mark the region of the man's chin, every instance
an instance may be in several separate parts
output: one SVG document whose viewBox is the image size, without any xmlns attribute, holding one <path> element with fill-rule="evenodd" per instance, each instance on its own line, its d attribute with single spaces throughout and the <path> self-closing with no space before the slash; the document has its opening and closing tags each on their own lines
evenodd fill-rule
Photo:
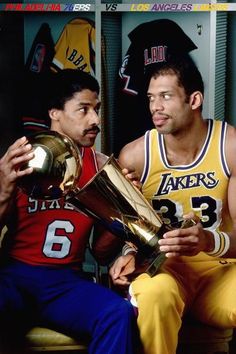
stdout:
<svg viewBox="0 0 236 354">
<path fill-rule="evenodd" d="M 85 138 L 87 139 L 83 139 L 81 146 L 87 147 L 91 147 L 94 146 L 96 139 L 97 138 Z"/>
<path fill-rule="evenodd" d="M 157 131 L 161 134 L 168 134 L 172 133 L 172 129 L 169 127 L 163 127 L 165 126 L 159 127 L 157 126 L 155 127 Z"/>
</svg>

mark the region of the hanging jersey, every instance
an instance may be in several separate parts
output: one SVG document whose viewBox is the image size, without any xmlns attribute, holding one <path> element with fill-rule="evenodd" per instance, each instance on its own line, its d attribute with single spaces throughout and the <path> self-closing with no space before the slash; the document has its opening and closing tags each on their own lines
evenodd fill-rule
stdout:
<svg viewBox="0 0 236 354">
<path fill-rule="evenodd" d="M 197 48 L 193 42 L 177 23 L 168 19 L 160 19 L 142 23 L 132 30 L 128 35 L 131 43 L 125 56 L 119 71 L 119 75 L 123 82 L 123 92 L 132 95 L 137 95 L 142 87 L 144 74 L 147 68 L 151 65 L 167 61 L 169 54 L 185 54 Z"/>
<path fill-rule="evenodd" d="M 50 120 L 48 116 L 48 110 L 45 104 L 47 96 L 47 87 L 49 86 L 48 82 L 51 75 L 50 65 L 54 56 L 54 42 L 51 33 L 51 29 L 47 23 L 43 23 L 40 27 L 33 42 L 25 64 L 24 77 L 24 95 L 22 98 L 22 122 L 25 136 L 38 131 L 49 129 L 50 125 Z"/>
<path fill-rule="evenodd" d="M 31 264 L 38 265 L 66 265 L 81 264 L 83 260 L 85 250 L 93 223 L 92 219 L 75 210 L 74 207 L 63 199 L 48 201 L 44 200 L 36 200 L 26 195 L 19 190 L 17 194 L 16 203 L 16 207 L 8 225 L 8 232 L 4 240 L 6 240 L 5 249 L 12 258 Z M 83 165 L 82 172 L 78 185 L 81 189 L 97 172 L 97 164 L 94 150 L 90 148 L 82 148 Z"/>
<path fill-rule="evenodd" d="M 26 61 L 25 67 L 26 71 L 35 73 L 40 74 L 38 73 L 46 72 L 50 71 L 50 65 L 55 53 L 54 50 L 54 42 L 51 33 L 51 29 L 47 23 L 43 23 L 40 27 L 37 33 L 33 42 Z"/>
<path fill-rule="evenodd" d="M 230 173 L 225 158 L 225 138 L 227 127 L 227 123 L 213 120 L 208 120 L 208 132 L 207 137 L 201 151 L 195 160 L 189 165 L 172 166 L 168 164 L 165 148 L 163 135 L 158 133 L 155 129 L 147 132 L 145 136 L 145 166 L 142 177 L 143 188 L 143 192 L 154 208 L 163 218 L 166 223 L 173 224 L 179 221 L 183 215 L 192 211 L 200 217 L 203 227 L 210 230 L 219 229 L 228 232 L 232 227 L 232 223 L 229 217 L 227 194 L 229 178 Z"/>
<path fill-rule="evenodd" d="M 65 26 L 55 46 L 55 55 L 52 62 L 52 69 L 55 71 L 68 68 L 77 69 L 87 72 L 93 75 L 95 74 L 95 29 L 93 21 L 86 19 L 76 18 L 65 25 Z"/>
<path fill-rule="evenodd" d="M 114 144 L 115 150 L 113 151 L 117 156 L 121 148 L 129 142 L 143 135 L 145 131 L 150 130 L 153 126 L 149 108 L 148 101 L 146 97 L 145 72 L 154 65 L 167 61 L 170 55 L 184 55 L 197 48 L 193 42 L 177 23 L 168 19 L 157 19 L 159 20 L 148 21 L 140 24 L 131 31 L 128 35 L 130 41 L 130 45 L 125 55 L 119 71 L 118 85 L 119 103 L 117 112 L 118 116 L 115 122 L 114 131 Z"/>
</svg>

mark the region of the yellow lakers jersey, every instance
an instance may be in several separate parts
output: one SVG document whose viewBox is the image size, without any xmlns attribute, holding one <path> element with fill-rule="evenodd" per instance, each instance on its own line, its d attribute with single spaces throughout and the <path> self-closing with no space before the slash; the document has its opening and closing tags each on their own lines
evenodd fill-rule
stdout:
<svg viewBox="0 0 236 354">
<path fill-rule="evenodd" d="M 232 226 L 228 208 L 227 192 L 230 173 L 225 156 L 225 137 L 228 123 L 214 120 L 208 120 L 208 132 L 203 146 L 195 161 L 188 165 L 171 166 L 168 162 L 165 149 L 164 139 L 163 135 L 158 133 L 156 128 L 146 132 L 145 137 L 145 164 L 141 180 L 143 184 L 143 193 L 158 214 L 160 214 L 166 223 L 175 225 L 181 220 L 183 215 L 192 211 L 200 217 L 203 227 L 210 230 L 219 229 L 225 231 L 230 231 Z"/>
<path fill-rule="evenodd" d="M 91 20 L 79 18 L 76 18 L 67 23 L 64 28 L 55 46 L 55 55 L 52 62 L 52 71 L 58 71 L 58 69 L 64 69 L 68 68 L 77 69 L 90 73 L 94 76 L 95 70 L 95 29 L 94 24 Z"/>
</svg>

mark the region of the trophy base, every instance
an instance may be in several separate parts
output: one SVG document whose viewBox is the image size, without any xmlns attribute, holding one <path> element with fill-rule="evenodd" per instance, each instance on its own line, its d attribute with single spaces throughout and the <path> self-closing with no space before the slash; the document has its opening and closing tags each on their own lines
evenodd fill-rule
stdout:
<svg viewBox="0 0 236 354">
<path fill-rule="evenodd" d="M 151 277 L 152 277 L 157 274 L 158 271 L 166 259 L 165 253 L 161 253 L 163 252 L 159 253 L 157 257 L 149 264 L 145 272 L 146 273 Z"/>
<path fill-rule="evenodd" d="M 165 253 L 159 251 L 155 251 L 148 259 L 147 262 L 148 264 L 145 271 L 144 272 L 148 274 L 151 278 L 152 277 L 158 273 L 158 271 L 167 258 L 166 259 Z M 184 219 L 175 224 L 170 224 L 172 225 L 168 227 L 171 229 L 174 229 L 178 227 L 181 228 L 188 228 L 196 224 L 196 222 L 192 219 Z M 163 225 L 161 236 L 166 231 L 165 229 L 166 225 Z"/>
</svg>

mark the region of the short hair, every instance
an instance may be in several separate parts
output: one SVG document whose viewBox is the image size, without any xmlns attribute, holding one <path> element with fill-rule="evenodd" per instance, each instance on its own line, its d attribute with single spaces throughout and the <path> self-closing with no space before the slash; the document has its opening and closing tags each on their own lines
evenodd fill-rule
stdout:
<svg viewBox="0 0 236 354">
<path fill-rule="evenodd" d="M 184 89 L 188 99 L 192 93 L 196 91 L 200 91 L 204 96 L 204 85 L 202 77 L 197 67 L 192 58 L 188 55 L 176 56 L 172 54 L 165 62 L 154 64 L 147 70 L 146 74 L 146 89 L 148 89 L 148 86 L 151 79 L 157 77 L 161 75 L 171 74 L 175 74 L 177 77 L 179 86 L 182 86 Z"/>
<path fill-rule="evenodd" d="M 100 88 L 97 80 L 90 74 L 80 70 L 76 69 L 63 69 L 56 73 L 52 73 L 49 83 L 49 90 L 47 102 L 47 108 L 48 110 L 52 108 L 63 109 L 66 102 L 72 98 L 74 94 L 83 90 L 88 89 L 99 94 Z"/>
</svg>

